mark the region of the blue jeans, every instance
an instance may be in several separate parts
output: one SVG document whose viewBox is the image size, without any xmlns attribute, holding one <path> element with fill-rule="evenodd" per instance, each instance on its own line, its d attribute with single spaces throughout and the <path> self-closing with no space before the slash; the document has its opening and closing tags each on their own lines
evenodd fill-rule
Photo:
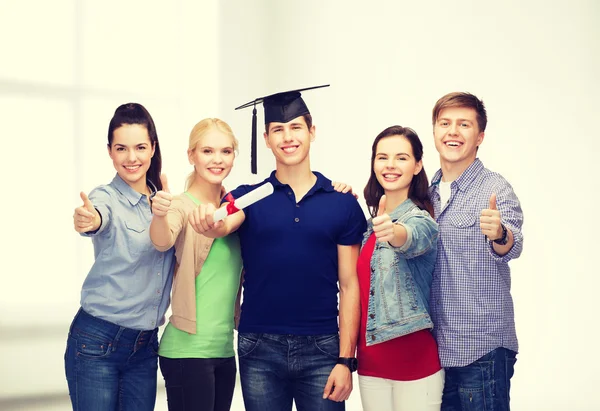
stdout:
<svg viewBox="0 0 600 411">
<path fill-rule="evenodd" d="M 337 361 L 339 354 L 339 338 L 338 334 L 321 336 L 303 336 L 245 333 L 238 335 L 238 351 L 242 392 L 246 411 L 290 411 L 294 400 L 298 411 L 342 411 L 346 408 L 344 402 L 336 402 L 323 398 L 323 392 L 328 378 Z"/>
<path fill-rule="evenodd" d="M 168 411 L 230 411 L 236 379 L 236 366 L 235 357 L 221 358 L 169 358 L 161 356 L 158 361 L 165 381 L 168 406 Z"/>
<path fill-rule="evenodd" d="M 442 401 L 441 411 L 510 411 L 510 380 L 514 373 L 514 367 L 516 360 L 516 352 L 503 348 L 497 348 L 466 367 L 458 367 L 446 368 L 445 382 Z"/>
<path fill-rule="evenodd" d="M 73 411 L 153 411 L 156 398 L 158 359 L 158 329 L 144 331 L 129 329 L 92 316 L 80 309 L 72 323 L 70 328 L 65 355 L 65 370 Z"/>
</svg>

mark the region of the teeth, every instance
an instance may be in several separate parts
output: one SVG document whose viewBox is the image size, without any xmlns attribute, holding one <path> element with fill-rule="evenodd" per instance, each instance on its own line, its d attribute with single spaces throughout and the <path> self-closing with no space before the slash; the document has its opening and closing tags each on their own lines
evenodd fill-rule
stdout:
<svg viewBox="0 0 600 411">
<path fill-rule="evenodd" d="M 285 153 L 290 153 L 295 151 L 297 147 L 287 147 L 283 148 L 283 151 L 287 152 Z"/>
<path fill-rule="evenodd" d="M 449 146 L 456 147 L 460 145 L 458 142 L 447 142 L 446 144 Z"/>
</svg>

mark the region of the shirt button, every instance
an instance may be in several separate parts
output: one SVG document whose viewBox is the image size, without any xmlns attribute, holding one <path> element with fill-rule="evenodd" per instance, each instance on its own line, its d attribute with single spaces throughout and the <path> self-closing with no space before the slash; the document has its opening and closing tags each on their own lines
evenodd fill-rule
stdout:
<svg viewBox="0 0 600 411">
<path fill-rule="evenodd" d="M 371 272 L 373 272 L 374 274 L 375 270 L 372 266 L 371 268 Z"/>
<path fill-rule="evenodd" d="M 299 218 L 296 217 L 294 220 L 295 222 L 299 222 L 300 221 Z"/>
<path fill-rule="evenodd" d="M 375 295 L 375 293 L 374 289 L 371 289 L 370 291 L 370 295 L 373 296 Z"/>
<path fill-rule="evenodd" d="M 157 294 L 160 294 L 160 290 L 157 290 Z"/>
<path fill-rule="evenodd" d="M 296 204 L 296 207 L 299 208 L 301 206 L 298 204 Z"/>
<path fill-rule="evenodd" d="M 158 276 L 162 275 L 160 274 L 162 273 L 158 272 Z"/>
<path fill-rule="evenodd" d="M 288 195 L 292 195 L 292 192 L 290 191 L 288 191 Z"/>
<path fill-rule="evenodd" d="M 371 336 L 371 340 L 375 341 L 374 340 L 377 338 L 375 337 L 377 336 L 373 335 Z"/>
<path fill-rule="evenodd" d="M 373 314 L 369 314 L 369 317 L 372 319 L 376 318 L 375 317 L 375 315 Z"/>
</svg>

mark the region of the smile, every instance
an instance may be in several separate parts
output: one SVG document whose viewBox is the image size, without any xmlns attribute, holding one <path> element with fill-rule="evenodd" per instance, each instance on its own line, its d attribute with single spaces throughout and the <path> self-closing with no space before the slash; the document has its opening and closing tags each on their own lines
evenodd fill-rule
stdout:
<svg viewBox="0 0 600 411">
<path fill-rule="evenodd" d="M 286 146 L 281 148 L 285 153 L 290 154 L 295 152 L 298 148 L 298 146 Z"/>
<path fill-rule="evenodd" d="M 130 165 L 128 166 L 123 166 L 127 171 L 131 172 L 135 172 L 142 166 L 140 165 Z"/>
<path fill-rule="evenodd" d="M 395 181 L 401 177 L 401 174 L 391 173 L 384 173 L 386 174 L 382 174 L 383 178 L 387 181 L 391 181 L 389 182 Z"/>
<path fill-rule="evenodd" d="M 217 175 L 221 174 L 224 170 L 224 168 L 208 168 L 208 170 L 212 173 Z"/>
</svg>

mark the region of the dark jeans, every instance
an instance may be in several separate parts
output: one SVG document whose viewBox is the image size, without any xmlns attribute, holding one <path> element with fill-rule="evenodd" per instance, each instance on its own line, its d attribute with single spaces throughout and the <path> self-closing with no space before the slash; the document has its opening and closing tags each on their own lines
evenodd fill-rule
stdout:
<svg viewBox="0 0 600 411">
<path fill-rule="evenodd" d="M 92 316 L 80 309 L 72 323 L 69 333 L 65 355 L 65 369 L 72 406 L 74 411 L 153 411 L 155 405 L 157 382 L 157 371 L 158 329 L 143 331 L 125 328 Z"/>
<path fill-rule="evenodd" d="M 514 373 L 514 367 L 516 360 L 516 352 L 503 348 L 497 348 L 479 359 L 473 363 L 463 367 L 445 368 L 445 383 L 441 411 L 510 411 L 510 380 Z"/>
<path fill-rule="evenodd" d="M 168 411 L 229 411 L 231 406 L 235 384 L 236 374 L 236 366 L 235 357 L 223 358 L 194 358 L 172 359 L 160 356 L 159 360 L 160 368 L 165 380 L 168 406 Z"/>
<path fill-rule="evenodd" d="M 336 402 L 321 398 L 328 378 L 337 361 L 339 354 L 339 338 L 338 334 L 321 336 L 302 336 L 244 333 L 238 335 L 238 350 L 242 391 L 246 411 L 290 411 L 294 400 L 298 411 L 342 411 L 346 408 L 344 402 Z"/>
</svg>

